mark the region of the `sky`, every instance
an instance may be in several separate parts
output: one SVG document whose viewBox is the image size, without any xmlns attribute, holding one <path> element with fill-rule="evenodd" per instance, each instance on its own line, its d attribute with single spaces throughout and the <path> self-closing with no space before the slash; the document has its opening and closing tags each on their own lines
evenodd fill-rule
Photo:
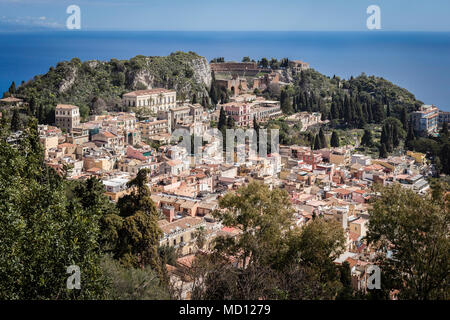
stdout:
<svg viewBox="0 0 450 320">
<path fill-rule="evenodd" d="M 268 0 L 98 0 L 0 0 L 0 32 L 17 31 L 64 30 L 68 16 L 66 10 L 69 5 L 78 5 L 81 10 L 81 30 L 120 30 L 127 31 L 131 30 L 180 31 L 360 31 L 367 30 L 366 21 L 369 16 L 366 12 L 368 5 L 379 5 L 381 12 L 381 30 L 390 31 L 450 31 L 450 0 Z"/>
</svg>

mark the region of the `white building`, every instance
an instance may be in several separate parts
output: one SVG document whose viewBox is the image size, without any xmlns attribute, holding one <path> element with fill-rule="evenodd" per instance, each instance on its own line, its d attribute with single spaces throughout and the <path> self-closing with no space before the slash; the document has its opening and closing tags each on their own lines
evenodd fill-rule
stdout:
<svg viewBox="0 0 450 320">
<path fill-rule="evenodd" d="M 123 105 L 130 107 L 145 107 L 149 108 L 152 112 L 156 113 L 159 111 L 167 111 L 176 107 L 176 91 L 160 88 L 154 88 L 156 89 L 141 90 L 130 92 L 123 95 Z"/>
</svg>

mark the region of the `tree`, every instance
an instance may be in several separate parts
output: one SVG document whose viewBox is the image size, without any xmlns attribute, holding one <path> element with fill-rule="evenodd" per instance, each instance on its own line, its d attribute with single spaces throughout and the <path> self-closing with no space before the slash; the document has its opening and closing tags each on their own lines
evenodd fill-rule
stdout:
<svg viewBox="0 0 450 320">
<path fill-rule="evenodd" d="M 447 141 L 441 148 L 439 155 L 440 161 L 441 159 L 442 169 L 443 173 L 448 174 L 450 174 L 450 142 Z"/>
<path fill-rule="evenodd" d="M 440 132 L 441 135 L 448 135 L 448 123 L 446 122 L 444 122 Z"/>
<path fill-rule="evenodd" d="M 414 147 L 412 146 L 415 139 L 415 134 L 413 128 L 413 126 L 410 122 L 408 125 L 408 131 L 406 139 L 405 144 L 407 148 L 411 149 Z"/>
<path fill-rule="evenodd" d="M 402 124 L 404 130 L 406 131 L 408 130 L 408 126 L 407 113 L 406 108 L 403 107 L 401 110 L 400 116 L 400 120 Z"/>
<path fill-rule="evenodd" d="M 227 122 L 227 117 L 225 111 L 223 107 L 221 107 L 219 115 L 218 128 L 219 131 L 223 131 L 225 129 Z"/>
<path fill-rule="evenodd" d="M 10 127 L 12 132 L 14 132 L 18 131 L 22 129 L 22 123 L 21 121 L 19 112 L 17 108 L 16 107 L 13 111 L 13 114 L 11 120 L 11 125 Z"/>
<path fill-rule="evenodd" d="M 12 95 L 16 94 L 16 89 L 15 82 L 13 81 L 10 86 L 8 92 Z"/>
<path fill-rule="evenodd" d="M 332 147 L 338 147 L 340 146 L 339 137 L 336 131 L 333 131 L 331 138 L 331 139 L 330 143 Z"/>
<path fill-rule="evenodd" d="M 361 140 L 361 144 L 364 146 L 369 147 L 369 148 L 373 146 L 373 142 L 372 133 L 370 129 L 364 129 L 364 133 Z"/>
<path fill-rule="evenodd" d="M 269 64 L 269 60 L 268 62 L 267 58 L 263 57 L 259 62 L 258 64 L 260 67 L 265 69 L 268 68 Z"/>
<path fill-rule="evenodd" d="M 131 267 L 127 268 L 123 266 L 117 261 L 108 256 L 101 259 L 101 266 L 108 282 L 108 286 L 106 291 L 105 298 L 109 300 L 165 300 L 170 299 L 169 293 L 165 286 L 161 284 L 161 282 L 156 273 L 150 267 L 145 267 L 144 269 Z"/>
<path fill-rule="evenodd" d="M 247 186 L 239 188 L 235 194 L 227 193 L 223 198 L 219 200 L 219 205 L 224 211 L 215 211 L 214 216 L 222 222 L 224 226 L 238 228 L 242 232 L 239 238 L 218 237 L 215 245 L 215 249 L 236 257 L 240 262 L 244 268 L 253 262 L 258 261 L 262 261 L 274 258 L 278 253 L 278 244 L 283 235 L 289 228 L 292 215 L 292 211 L 288 195 L 286 191 L 279 189 L 270 190 L 266 185 L 255 182 L 251 182 Z"/>
<path fill-rule="evenodd" d="M 328 143 L 322 128 L 321 129 L 320 127 L 319 132 L 320 148 L 326 148 L 328 147 Z"/>
<path fill-rule="evenodd" d="M 254 116 L 253 121 L 253 128 L 255 131 L 257 139 L 257 152 L 259 152 L 259 144 L 260 138 L 259 136 L 260 126 L 256 119 L 256 116 Z"/>
<path fill-rule="evenodd" d="M 40 299 L 92 299 L 104 297 L 104 292 L 106 285 L 99 264 L 100 253 L 98 243 L 100 235 L 99 224 L 100 215 L 89 206 L 85 208 L 78 199 L 68 197 L 66 183 L 55 171 L 44 164 L 44 153 L 39 141 L 37 122 L 32 119 L 24 131 L 24 135 L 16 148 L 0 140 L 0 205 L 0 253 L 0 299 L 19 299 L 23 300 Z M 68 275 L 66 271 L 69 265 L 77 265 L 81 271 L 81 290 L 68 290 L 66 286 Z"/>
<path fill-rule="evenodd" d="M 123 222 L 120 230 L 118 230 L 119 238 L 119 242 L 115 251 L 115 257 L 119 259 L 125 266 L 141 267 L 150 266 L 162 278 L 163 275 L 158 250 L 159 243 L 162 233 L 158 225 L 158 213 L 154 204 L 150 196 L 150 191 L 147 185 L 149 171 L 146 169 L 141 169 L 138 173 L 135 179 L 128 182 L 127 186 L 133 190 L 131 193 L 119 199 L 117 206 L 118 206 Z"/>
<path fill-rule="evenodd" d="M 106 104 L 105 102 L 102 98 L 98 97 L 94 97 L 91 102 L 90 111 L 89 111 L 91 115 L 99 115 L 103 113 L 106 109 Z"/>
<path fill-rule="evenodd" d="M 192 97 L 192 104 L 197 104 L 197 95 L 194 93 Z"/>
<path fill-rule="evenodd" d="M 450 299 L 449 284 L 449 255 L 450 241 L 448 234 L 450 223 L 449 207 L 445 205 L 444 199 L 435 199 L 428 197 L 422 197 L 411 190 L 397 185 L 393 185 L 377 190 L 379 195 L 373 204 L 373 208 L 369 212 L 369 227 L 367 236 L 368 242 L 379 252 L 378 262 L 383 274 L 382 289 L 387 291 L 394 290 L 399 290 L 399 298 L 419 300 L 440 299 Z"/>
<path fill-rule="evenodd" d="M 280 106 L 283 113 L 288 114 L 292 114 L 294 110 L 293 109 L 291 98 L 288 93 L 287 90 L 281 90 L 280 99 Z"/>
<path fill-rule="evenodd" d="M 382 142 L 379 148 L 379 158 L 386 159 L 388 155 L 385 144 L 383 143 Z"/>
<path fill-rule="evenodd" d="M 244 58 L 243 56 L 242 62 L 250 62 L 250 60 L 251 62 L 250 57 L 246 56 Z"/>
<path fill-rule="evenodd" d="M 320 135 L 316 135 L 314 141 L 313 150 L 320 150 L 321 148 L 321 144 L 319 136 Z"/>
</svg>

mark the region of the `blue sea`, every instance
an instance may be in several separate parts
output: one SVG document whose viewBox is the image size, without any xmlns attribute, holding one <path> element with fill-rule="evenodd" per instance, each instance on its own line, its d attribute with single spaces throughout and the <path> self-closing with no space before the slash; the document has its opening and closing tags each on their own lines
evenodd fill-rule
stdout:
<svg viewBox="0 0 450 320">
<path fill-rule="evenodd" d="M 299 59 L 310 63 L 311 67 L 328 76 L 336 75 L 347 78 L 363 73 L 383 77 L 409 90 L 420 100 L 427 104 L 434 104 L 444 110 L 450 111 L 450 32 L 444 32 L 322 32 L 124 32 L 63 31 L 59 32 L 13 33 L 0 33 L 0 92 L 6 91 L 13 80 L 18 84 L 23 80 L 27 81 L 35 75 L 45 73 L 59 61 L 77 57 L 83 60 L 97 59 L 101 60 L 118 59 L 128 59 L 139 54 L 146 55 L 167 55 L 175 51 L 193 51 L 205 57 L 209 60 L 215 57 L 223 57 L 227 60 L 240 61 L 244 55 L 256 59 L 261 57 Z"/>
</svg>

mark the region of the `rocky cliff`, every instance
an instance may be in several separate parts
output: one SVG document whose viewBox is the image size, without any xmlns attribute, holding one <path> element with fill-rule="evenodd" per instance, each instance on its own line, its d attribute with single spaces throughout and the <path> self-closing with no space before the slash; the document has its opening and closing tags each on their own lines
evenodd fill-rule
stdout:
<svg viewBox="0 0 450 320">
<path fill-rule="evenodd" d="M 34 104 L 36 108 L 42 108 L 50 111 L 58 103 L 68 103 L 78 105 L 85 116 L 89 113 L 94 101 L 101 99 L 106 103 L 108 109 L 114 109 L 120 107 L 122 94 L 128 91 L 161 87 L 169 89 L 176 89 L 179 99 L 190 99 L 194 93 L 198 97 L 208 96 L 208 91 L 211 85 L 211 72 L 207 59 L 192 52 L 177 52 L 165 57 L 149 56 L 137 56 L 128 60 L 122 60 L 112 59 L 108 62 L 95 60 L 83 62 L 78 58 L 58 63 L 56 67 L 51 67 L 48 73 L 34 77 L 34 79 L 19 87 L 18 94 Z"/>
</svg>

